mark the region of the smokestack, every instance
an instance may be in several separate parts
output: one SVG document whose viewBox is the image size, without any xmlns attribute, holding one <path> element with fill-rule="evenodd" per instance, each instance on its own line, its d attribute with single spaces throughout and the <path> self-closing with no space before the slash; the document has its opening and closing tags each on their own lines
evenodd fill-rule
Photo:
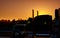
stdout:
<svg viewBox="0 0 60 38">
<path fill-rule="evenodd" d="M 32 9 L 32 17 L 34 21 L 34 9 Z"/>
<path fill-rule="evenodd" d="M 37 17 L 38 15 L 38 10 L 37 12 Z"/>
</svg>

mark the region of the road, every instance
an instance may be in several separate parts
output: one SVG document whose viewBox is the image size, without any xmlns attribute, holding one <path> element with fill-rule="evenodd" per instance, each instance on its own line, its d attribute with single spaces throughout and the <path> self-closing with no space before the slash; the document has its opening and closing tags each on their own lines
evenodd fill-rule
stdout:
<svg viewBox="0 0 60 38">
<path fill-rule="evenodd" d="M 0 36 L 0 38 L 9 38 L 11 37 L 6 37 Z"/>
</svg>

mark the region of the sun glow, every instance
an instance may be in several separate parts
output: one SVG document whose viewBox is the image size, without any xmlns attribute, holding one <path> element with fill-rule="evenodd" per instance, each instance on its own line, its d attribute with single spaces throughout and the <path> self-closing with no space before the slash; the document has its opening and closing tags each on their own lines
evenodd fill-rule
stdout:
<svg viewBox="0 0 60 38">
<path fill-rule="evenodd" d="M 49 11 L 50 10 L 40 10 L 39 13 L 39 15 L 48 15 Z"/>
<path fill-rule="evenodd" d="M 47 9 L 38 9 L 38 15 L 51 15 L 52 17 L 52 21 L 54 19 L 53 12 L 51 10 Z M 34 17 L 37 16 L 37 11 L 35 9 L 35 13 Z"/>
</svg>

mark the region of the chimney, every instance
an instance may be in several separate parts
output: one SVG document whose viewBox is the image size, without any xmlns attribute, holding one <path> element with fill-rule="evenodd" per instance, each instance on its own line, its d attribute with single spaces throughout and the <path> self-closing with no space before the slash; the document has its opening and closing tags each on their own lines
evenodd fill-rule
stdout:
<svg viewBox="0 0 60 38">
<path fill-rule="evenodd" d="M 39 13 L 37 10 L 37 17 Z"/>
<path fill-rule="evenodd" d="M 34 9 L 32 9 L 32 17 L 34 21 Z"/>
</svg>

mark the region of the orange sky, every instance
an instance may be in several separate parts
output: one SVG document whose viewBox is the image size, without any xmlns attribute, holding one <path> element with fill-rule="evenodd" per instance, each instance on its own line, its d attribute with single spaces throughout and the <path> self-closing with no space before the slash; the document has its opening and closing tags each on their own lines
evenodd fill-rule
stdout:
<svg viewBox="0 0 60 38">
<path fill-rule="evenodd" d="M 39 11 L 39 15 L 48 14 L 48 15 L 52 15 L 53 19 L 54 17 L 54 13 L 55 9 L 60 7 L 60 0 L 0 0 L 0 19 L 10 19 L 8 20 L 16 19 L 20 18 L 19 19 L 23 18 L 21 19 L 26 19 L 30 17 L 32 17 L 32 9 L 36 10 L 35 11 L 35 17 L 36 15 L 36 11 L 38 10 Z"/>
</svg>

